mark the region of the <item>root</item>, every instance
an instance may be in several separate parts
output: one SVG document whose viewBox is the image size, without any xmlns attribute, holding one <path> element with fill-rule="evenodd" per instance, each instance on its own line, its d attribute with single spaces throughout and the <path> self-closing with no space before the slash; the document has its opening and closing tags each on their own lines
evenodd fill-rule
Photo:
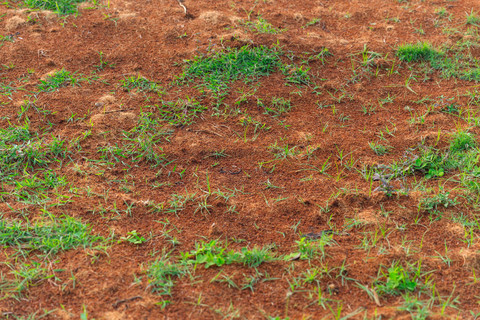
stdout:
<svg viewBox="0 0 480 320">
<path fill-rule="evenodd" d="M 183 0 L 177 0 L 178 4 L 183 8 L 185 15 L 186 16 L 188 16 L 187 9 L 185 5 L 183 4 Z"/>
</svg>

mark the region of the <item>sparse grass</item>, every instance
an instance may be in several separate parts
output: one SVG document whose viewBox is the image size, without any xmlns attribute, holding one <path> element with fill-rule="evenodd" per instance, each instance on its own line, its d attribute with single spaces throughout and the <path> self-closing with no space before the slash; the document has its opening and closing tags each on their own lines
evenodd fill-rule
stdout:
<svg viewBox="0 0 480 320">
<path fill-rule="evenodd" d="M 148 274 L 150 281 L 150 285 L 153 291 L 154 292 L 160 295 L 165 295 L 172 296 L 172 289 L 174 286 L 174 279 L 181 277 L 186 274 L 186 266 L 179 264 L 171 262 L 167 255 L 163 254 L 160 258 L 156 259 L 150 266 L 148 270 Z"/>
<path fill-rule="evenodd" d="M 452 153 L 456 153 L 469 150 L 475 147 L 476 145 L 476 141 L 473 135 L 470 133 L 463 131 L 459 131 L 453 135 L 452 140 L 450 143 L 450 148 L 449 148 Z"/>
<path fill-rule="evenodd" d="M 258 101 L 257 104 L 258 105 L 264 108 L 266 114 L 268 114 L 272 116 L 277 117 L 285 113 L 289 112 L 292 108 L 291 100 L 290 99 L 286 99 L 282 97 L 272 97 L 272 99 L 270 105 L 264 105 L 263 101 Z"/>
<path fill-rule="evenodd" d="M 160 118 L 165 121 L 172 125 L 177 126 L 184 126 L 192 124 L 198 116 L 208 108 L 204 106 L 197 101 L 193 98 L 188 97 L 185 99 L 179 99 L 175 101 L 164 101 L 159 105 L 157 107 L 160 114 Z"/>
<path fill-rule="evenodd" d="M 62 69 L 36 82 L 50 62 L 34 67 L 10 49 L 32 46 L 27 33 L 47 23 L 63 26 L 51 38 L 80 31 L 86 20 L 65 16 L 52 20 L 38 12 L 29 13 L 26 23 L 0 38 L 7 59 L 0 68 L 0 184 L 0 240 L 5 258 L 0 276 L 0 296 L 14 309 L 25 301 L 33 305 L 27 310 L 39 310 L 38 300 L 48 307 L 59 305 L 54 293 L 75 296 L 96 286 L 126 289 L 132 294 L 113 294 L 112 299 L 128 317 L 130 298 L 149 299 L 140 292 L 146 288 L 159 295 L 154 303 L 168 310 L 151 309 L 151 318 L 165 313 L 181 319 L 187 309 L 190 318 L 268 318 L 269 313 L 279 318 L 380 318 L 381 309 L 393 316 L 420 319 L 439 317 L 476 318 L 479 312 L 468 310 L 478 283 L 478 263 L 480 183 L 479 116 L 480 94 L 474 81 L 480 81 L 478 17 L 473 10 L 465 16 L 426 1 L 414 12 L 414 1 L 401 0 L 401 6 L 388 4 L 388 16 L 361 26 L 369 31 L 375 48 L 351 46 L 356 37 L 344 32 L 345 42 L 330 51 L 315 39 L 331 32 L 335 16 L 357 29 L 360 12 L 338 12 L 334 5 L 321 21 L 311 12 L 282 15 L 282 24 L 297 28 L 272 41 L 283 30 L 254 13 L 265 13 L 281 22 L 275 11 L 286 6 L 282 2 L 261 1 L 250 4 L 230 2 L 232 12 L 249 15 L 243 27 L 223 19 L 216 21 L 232 33 L 220 39 L 209 35 L 201 27 L 215 23 L 215 13 L 193 20 L 180 18 L 177 28 L 148 33 L 134 27 L 142 18 L 129 18 L 132 28 L 120 28 L 126 23 L 106 0 L 103 17 L 94 14 L 87 20 L 121 32 L 126 39 L 158 40 L 162 49 L 185 47 L 189 50 L 172 57 L 183 71 L 181 75 L 153 73 L 156 67 L 171 73 L 164 52 L 155 56 L 158 61 L 142 59 L 142 70 L 147 70 L 151 80 L 108 61 L 102 51 L 91 51 L 85 64 L 90 76 Z M 119 259 L 132 252 L 143 258 L 143 271 L 118 279 L 106 276 L 109 266 L 125 267 Z M 92 296 L 79 305 L 76 299 L 61 306 L 67 317 L 102 316 Z M 399 42 L 390 37 L 375 38 L 381 34 L 401 35 L 404 25 L 426 41 L 400 45 L 391 52 L 387 49 Z M 50 7 L 60 14 L 76 13 L 76 1 L 31 1 L 24 2 L 36 6 L 64 3 L 65 7 Z M 132 49 L 115 54 L 110 43 L 99 43 L 114 63 L 135 59 Z M 111 241 L 113 254 L 97 255 L 96 250 L 107 242 L 96 231 L 118 233 Z M 55 60 L 62 55 L 39 46 L 33 60 Z M 94 115 L 102 112 L 109 124 L 94 127 Z M 116 97 L 102 106 L 97 99 L 108 94 Z M 79 261 L 78 269 L 70 269 L 70 253 Z M 117 115 L 126 110 L 133 112 L 125 123 Z M 79 61 L 61 60 L 57 64 L 70 68 Z M 270 294 L 272 305 L 260 303 L 265 292 Z M 36 317 L 22 312 L 5 316 L 17 318 Z M 98 283 L 85 280 L 94 269 Z M 98 41 L 98 32 L 81 34 Z M 260 302 L 254 309 L 244 307 L 256 299 Z M 5 1 L 4 6 L 11 8 L 20 1 Z M 455 284 L 463 285 L 458 297 L 454 293 Z M 44 289 L 50 300 L 37 297 Z M 430 271 L 422 272 L 422 258 Z"/>
<path fill-rule="evenodd" d="M 27 169 L 32 170 L 41 167 L 45 167 L 49 164 L 55 161 L 56 158 L 62 158 L 66 156 L 66 146 L 65 141 L 52 137 L 50 142 L 41 138 L 35 133 L 30 131 L 28 124 L 20 127 L 11 127 L 4 129 L 0 129 L 0 166 L 1 170 L 0 175 L 0 180 L 10 179 L 17 177 L 19 173 Z"/>
<path fill-rule="evenodd" d="M 104 238 L 92 235 L 89 226 L 69 216 L 55 217 L 51 215 L 41 220 L 34 223 L 20 221 L 2 218 L 0 221 L 0 244 L 12 247 L 22 251 L 38 251 L 48 254 L 55 254 L 61 251 L 79 247 L 87 248 Z"/>
<path fill-rule="evenodd" d="M 257 32 L 255 33 L 273 34 L 277 34 L 281 33 L 285 31 L 285 29 L 280 29 L 276 28 L 270 23 L 266 20 L 260 16 L 259 16 L 256 21 L 252 21 L 248 20 L 247 21 L 243 21 L 242 24 L 252 31 Z"/>
<path fill-rule="evenodd" d="M 387 145 L 383 145 L 378 143 L 373 142 L 369 142 L 369 146 L 375 153 L 376 154 L 380 156 L 387 154 L 393 147 Z"/>
<path fill-rule="evenodd" d="M 124 132 L 123 145 L 108 145 L 98 148 L 98 152 L 102 153 L 102 158 L 119 163 L 120 162 L 125 164 L 129 161 L 136 162 L 140 162 L 144 161 L 154 166 L 158 166 L 166 162 L 166 156 L 163 152 L 162 146 L 158 145 L 160 141 L 168 140 L 168 137 L 172 134 L 171 130 L 162 129 L 162 126 L 158 118 L 152 112 L 142 112 L 139 117 L 136 126 L 128 132 Z"/>
<path fill-rule="evenodd" d="M 133 90 L 145 92 L 161 92 L 161 88 L 156 82 L 149 80 L 144 77 L 137 75 L 138 76 L 133 76 L 127 77 L 124 79 L 120 81 L 121 85 L 122 88 L 129 92 Z"/>
</svg>

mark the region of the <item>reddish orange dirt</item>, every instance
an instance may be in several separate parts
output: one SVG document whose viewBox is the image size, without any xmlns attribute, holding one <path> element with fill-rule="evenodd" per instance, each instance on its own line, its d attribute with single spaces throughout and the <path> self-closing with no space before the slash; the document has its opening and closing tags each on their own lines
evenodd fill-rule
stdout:
<svg viewBox="0 0 480 320">
<path fill-rule="evenodd" d="M 54 310 L 43 319 L 78 319 L 86 308 L 89 319 L 283 319 L 333 319 L 341 305 L 341 316 L 352 315 L 351 319 L 408 319 L 412 314 L 399 308 L 405 300 L 400 296 L 381 296 L 377 302 L 357 285 L 372 287 L 382 266 L 421 262 L 423 278 L 435 284 L 435 295 L 457 298 L 456 308 L 437 304 L 429 307 L 431 319 L 455 317 L 469 319 L 479 311 L 480 287 L 472 281 L 472 270 L 480 272 L 478 238 L 468 247 L 464 242 L 464 228 L 446 217 L 460 212 L 473 217 L 476 209 L 469 205 L 443 209 L 443 218 L 433 222 L 417 208 L 423 191 L 439 188 L 438 179 L 427 180 L 425 188 L 391 196 L 376 190 L 380 181 L 367 182 L 360 173 L 363 167 L 391 163 L 423 141 L 433 146 L 440 131 L 439 149 L 448 146 L 448 135 L 466 124 L 453 116 L 440 112 L 429 114 L 424 124 L 411 124 L 412 109 L 422 115 L 429 106 L 413 103 L 424 97 L 454 99 L 460 105 L 467 105 L 468 97 L 462 95 L 478 85 L 474 82 L 444 78 L 436 71 L 406 87 L 405 80 L 411 73 L 407 64 L 394 57 L 397 45 L 425 40 L 435 45 L 454 44 L 463 35 L 443 33 L 435 24 L 437 7 L 445 7 L 452 16 L 450 24 L 464 32 L 465 13 L 480 11 L 479 1 L 396 1 L 392 0 L 260 1 L 184 1 L 190 15 L 186 18 L 177 0 L 144 1 L 110 0 L 108 5 L 80 5 L 79 14 L 61 18 L 50 13 L 23 9 L 20 3 L 0 6 L 0 35 L 11 36 L 14 41 L 5 41 L 0 51 L 1 71 L 1 82 L 24 88 L 1 96 L 0 127 L 23 123 L 16 118 L 22 101 L 48 73 L 64 68 L 79 75 L 91 75 L 99 61 L 99 51 L 112 66 L 95 73 L 100 79 L 38 95 L 36 105 L 54 112 L 44 117 L 32 110 L 27 113 L 33 129 L 44 130 L 69 142 L 90 133 L 57 169 L 79 193 L 63 206 L 46 206 L 55 215 L 68 214 L 90 225 L 94 234 L 114 238 L 105 251 L 88 248 L 63 251 L 50 259 L 53 278 L 33 283 L 20 297 L 0 300 L 0 313 L 4 319 L 15 319 Z M 158 142 L 170 164 L 154 168 L 142 162 L 124 166 L 97 166 L 88 159 L 100 160 L 99 148 L 121 142 L 124 132 L 133 128 L 143 107 L 160 103 L 160 97 L 152 94 L 148 102 L 144 93 L 122 90 L 119 81 L 138 74 L 163 86 L 169 99 L 201 96 L 193 86 L 175 86 L 170 83 L 183 72 L 183 61 L 215 49 L 248 46 L 273 46 L 278 43 L 299 64 L 303 55 L 327 48 L 333 54 L 324 61 L 311 61 L 309 73 L 316 85 L 302 86 L 286 85 L 281 71 L 259 79 L 257 93 L 239 106 L 244 115 L 213 116 L 213 100 L 207 97 L 200 102 L 209 108 L 189 126 L 175 127 L 164 124 L 164 128 L 173 131 L 168 141 Z M 276 258 L 293 253 L 301 234 L 335 229 L 334 245 L 326 247 L 326 259 L 296 260 L 281 259 L 261 264 L 256 270 L 273 278 L 257 282 L 252 289 L 241 289 L 245 276 L 254 275 L 256 269 L 236 264 L 221 267 L 197 265 L 191 276 L 176 279 L 171 298 L 157 295 L 149 285 L 147 268 L 165 249 L 175 260 L 181 253 L 193 250 L 197 241 L 226 240 L 234 250 L 274 244 Z M 226 202 L 213 196 L 208 197 L 209 213 L 198 209 L 193 203 L 177 214 L 165 211 L 152 211 L 148 203 L 167 203 L 174 194 L 204 194 L 209 190 L 242 190 Z M 383 56 L 374 62 L 377 76 L 359 75 L 359 81 L 352 83 L 352 60 L 361 61 L 358 55 L 365 47 Z M 256 97 L 269 102 L 272 96 L 291 99 L 292 110 L 276 119 L 258 109 Z M 0 206 L 5 218 L 21 218 L 22 209 L 31 220 L 42 214 L 43 206 L 4 201 Z M 331 275 L 322 275 L 317 284 L 306 284 L 293 292 L 291 282 L 307 269 L 324 266 L 331 268 Z M 284 32 L 276 34 L 255 33 L 240 22 L 260 16 Z M 396 130 L 387 142 L 392 148 L 387 155 L 377 156 L 369 146 L 387 126 Z M 268 147 L 274 144 L 295 146 L 298 154 L 278 161 Z M 246 114 L 272 128 L 257 135 L 240 123 Z M 133 230 L 149 240 L 138 245 L 119 240 Z M 395 101 L 383 104 L 370 115 L 362 113 L 362 106 L 374 104 L 390 95 Z M 233 106 L 244 83 L 236 81 L 224 103 Z M 388 230 L 369 251 L 361 248 L 367 236 L 382 232 Z M 163 234 L 166 218 L 180 244 L 173 246 Z M 222 269 L 240 288 L 212 280 Z M 1 260 L 10 263 L 15 260 L 13 248 L 5 248 Z M 450 267 L 439 258 L 447 243 L 451 260 Z M 305 168 L 320 167 L 328 160 L 326 175 Z M 334 101 L 340 94 L 340 86 L 353 98 Z M 338 269 L 345 264 L 348 280 L 342 281 Z M 209 155 L 222 149 L 229 156 L 216 158 Z M 325 306 L 318 302 L 318 287 L 324 293 Z M 421 175 L 407 176 L 406 183 L 414 184 Z M 0 270 L 8 279 L 10 269 L 6 263 Z M 83 119 L 68 122 L 73 112 Z M 350 171 L 344 164 L 350 159 L 355 159 Z M 335 104 L 335 111 L 317 106 Z M 158 302 L 166 299 L 172 302 L 163 308 Z M 314 18 L 320 22 L 304 27 Z M 269 181 L 279 188 L 266 188 Z M 226 211 L 233 204 L 237 212 Z M 471 48 L 478 58 L 479 48 Z M 355 220 L 359 224 L 345 230 Z M 328 203 L 329 212 L 320 210 Z M 425 35 L 414 32 L 421 27 Z M 480 133 L 478 126 L 469 132 Z M 29 259 L 38 259 L 33 252 Z"/>
</svg>

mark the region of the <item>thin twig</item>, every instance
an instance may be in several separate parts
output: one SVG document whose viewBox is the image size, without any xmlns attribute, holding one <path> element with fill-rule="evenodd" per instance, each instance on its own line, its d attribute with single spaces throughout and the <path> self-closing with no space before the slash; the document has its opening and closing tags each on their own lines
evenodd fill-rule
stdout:
<svg viewBox="0 0 480 320">
<path fill-rule="evenodd" d="M 125 298 L 127 299 L 118 300 L 114 303 L 112 304 L 113 308 L 117 308 L 120 304 L 131 301 L 138 299 L 143 299 L 143 297 L 141 296 L 133 296 L 135 297 Z"/>
</svg>

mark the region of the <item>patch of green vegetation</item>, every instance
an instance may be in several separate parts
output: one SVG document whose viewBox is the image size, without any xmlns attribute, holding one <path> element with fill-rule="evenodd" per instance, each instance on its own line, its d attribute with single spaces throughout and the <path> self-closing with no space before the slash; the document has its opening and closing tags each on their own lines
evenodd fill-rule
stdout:
<svg viewBox="0 0 480 320">
<path fill-rule="evenodd" d="M 24 5 L 30 8 L 35 9 L 46 10 L 50 10 L 60 15 L 65 15 L 77 13 L 77 4 L 87 0 L 23 0 Z"/>
<path fill-rule="evenodd" d="M 196 265 L 200 264 L 204 264 L 206 268 L 213 266 L 219 266 L 228 265 L 234 263 L 238 263 L 246 265 L 250 267 L 257 267 L 263 263 L 274 260 L 274 256 L 271 251 L 270 247 L 259 248 L 255 247 L 251 249 L 243 248 L 238 252 L 232 251 L 233 250 L 227 251 L 227 246 L 220 243 L 216 240 L 213 240 L 209 242 L 198 242 L 195 249 L 188 253 L 183 253 L 182 255 L 185 260 Z"/>
<path fill-rule="evenodd" d="M 161 92 L 161 88 L 157 83 L 139 75 L 135 76 L 131 76 L 124 79 L 120 81 L 121 83 L 121 87 L 130 92 L 131 91 L 133 90 L 147 92 Z"/>
<path fill-rule="evenodd" d="M 429 146 L 420 146 L 417 148 L 409 150 L 409 156 L 402 160 L 386 167 L 382 174 L 389 174 L 397 178 L 417 172 L 423 173 L 427 179 L 442 177 L 446 173 L 451 171 L 458 170 L 460 175 L 465 178 L 474 177 L 480 174 L 480 169 L 477 164 L 480 151 L 476 147 L 476 142 L 474 136 L 470 133 L 463 131 L 457 131 L 452 138 L 448 150 L 439 150 Z"/>
<path fill-rule="evenodd" d="M 397 48 L 397 56 L 402 60 L 408 62 L 428 62 L 433 69 L 439 70 L 444 78 L 449 78 L 454 77 L 465 80 L 472 81 L 480 81 L 480 60 L 471 53 L 470 50 L 463 50 L 469 48 L 473 43 L 464 43 L 455 47 L 448 48 L 443 52 L 436 49 L 430 44 L 426 42 L 415 44 L 408 44 L 402 45 Z"/>
<path fill-rule="evenodd" d="M 28 169 L 32 170 L 39 167 L 45 167 L 59 158 L 66 156 L 66 146 L 64 140 L 60 140 L 55 137 L 51 137 L 51 142 L 46 139 L 41 139 L 36 133 L 29 131 L 29 124 L 19 127 L 11 127 L 4 129 L 0 128 L 0 180 L 5 180 L 18 179 L 18 174 Z"/>
<path fill-rule="evenodd" d="M 287 65 L 289 64 L 282 66 L 282 71 L 286 78 L 287 83 L 290 83 L 300 85 L 308 85 L 311 81 L 308 71 L 310 70 L 310 67 L 306 67 L 303 65 L 299 66 L 295 65 Z"/>
<path fill-rule="evenodd" d="M 185 69 L 179 80 L 183 82 L 191 82 L 196 79 L 200 79 L 201 83 L 197 85 L 203 91 L 210 92 L 218 96 L 220 92 L 228 89 L 228 84 L 233 81 L 241 79 L 247 82 L 251 82 L 263 76 L 267 76 L 274 72 L 281 64 L 280 57 L 281 53 L 278 47 L 270 48 L 262 46 L 254 47 L 245 46 L 240 48 L 229 48 L 217 51 L 211 51 L 209 55 L 197 56 L 190 60 L 185 61 L 186 65 Z"/>
<path fill-rule="evenodd" d="M 189 125 L 193 123 L 196 117 L 208 108 L 204 106 L 197 101 L 193 98 L 188 97 L 185 99 L 179 99 L 175 101 L 164 101 L 157 107 L 160 115 L 159 116 L 162 120 L 166 121 L 170 124 L 176 126 L 184 126 Z"/>
<path fill-rule="evenodd" d="M 8 263 L 4 263 L 12 270 L 8 273 L 13 277 L 5 277 L 2 273 L 0 276 L 0 293 L 4 295 L 2 298 L 13 298 L 17 299 L 21 298 L 26 290 L 44 280 L 49 279 L 54 277 L 54 275 L 50 274 L 48 270 L 44 264 L 34 261 L 29 262 L 17 263 L 15 266 Z"/>
<path fill-rule="evenodd" d="M 285 258 L 289 259 L 293 256 L 299 255 L 299 259 L 306 260 L 314 259 L 319 257 L 322 261 L 326 256 L 325 247 L 334 245 L 337 243 L 333 239 L 332 234 L 321 233 L 323 234 L 317 239 L 307 239 L 306 237 L 302 237 L 300 240 L 296 241 L 297 251 L 296 253 L 293 253 Z"/>
<path fill-rule="evenodd" d="M 55 254 L 62 251 L 80 247 L 86 248 L 103 239 L 102 237 L 91 235 L 91 231 L 88 225 L 84 224 L 80 221 L 68 216 L 55 217 L 51 215 L 33 223 L 1 218 L 0 220 L 0 244 L 17 248 L 18 250 L 37 251 L 48 254 Z"/>
<path fill-rule="evenodd" d="M 440 206 L 445 208 L 457 205 L 457 201 L 456 198 L 452 199 L 449 192 L 441 192 L 439 193 L 434 195 L 430 197 L 426 197 L 421 199 L 419 203 L 419 208 L 430 212 L 436 212 Z"/>
<path fill-rule="evenodd" d="M 45 80 L 40 80 L 40 84 L 38 85 L 38 89 L 43 92 L 51 92 L 63 87 L 71 85 L 72 86 L 78 85 L 78 84 L 82 79 L 75 78 L 75 73 L 70 73 L 72 72 L 62 69 L 52 74 L 47 76 Z"/>
<path fill-rule="evenodd" d="M 286 99 L 282 97 L 272 97 L 270 105 L 265 105 L 262 100 L 258 99 L 257 100 L 257 105 L 261 107 L 265 110 L 264 113 L 272 116 L 275 117 L 281 116 L 283 114 L 289 112 L 292 108 L 291 100 L 290 99 Z"/>
<path fill-rule="evenodd" d="M 242 24 L 252 31 L 257 32 L 255 33 L 272 34 L 278 34 L 283 32 L 287 29 L 280 29 L 276 28 L 270 23 L 266 20 L 259 16 L 256 21 L 243 21 Z"/>
<path fill-rule="evenodd" d="M 24 176 L 14 181 L 14 189 L 4 195 L 10 196 L 14 196 L 17 200 L 26 203 L 40 203 L 49 200 L 48 195 L 49 190 L 54 190 L 60 187 L 63 187 L 67 185 L 67 181 L 65 176 L 58 176 L 54 170 L 47 170 L 43 170 L 34 174 L 24 173 Z"/>
<path fill-rule="evenodd" d="M 150 265 L 147 273 L 153 291 L 160 295 L 166 295 L 171 296 L 175 278 L 179 278 L 189 273 L 191 268 L 195 268 L 199 265 L 203 265 L 207 268 L 214 266 L 220 267 L 226 265 L 237 263 L 242 264 L 255 269 L 263 263 L 275 260 L 276 259 L 269 246 L 260 248 L 256 247 L 250 249 L 245 247 L 238 251 L 228 250 L 228 245 L 220 242 L 217 240 L 206 242 L 202 241 L 195 244 L 195 249 L 189 252 L 182 252 L 177 263 L 174 259 L 168 256 L 168 254 L 164 253 Z M 160 302 L 164 307 L 172 302 L 168 300 L 164 300 Z"/>
<path fill-rule="evenodd" d="M 439 51 L 427 42 L 419 42 L 415 44 L 406 44 L 400 45 L 397 49 L 397 55 L 399 58 L 401 60 L 409 62 L 426 61 L 430 61 L 437 58 L 442 56 L 442 52 Z"/>
<path fill-rule="evenodd" d="M 463 131 L 459 131 L 455 134 L 454 134 L 449 146 L 450 152 L 455 153 L 466 151 L 467 151 L 475 147 L 476 147 L 476 141 L 473 135 L 470 133 Z"/>
</svg>

